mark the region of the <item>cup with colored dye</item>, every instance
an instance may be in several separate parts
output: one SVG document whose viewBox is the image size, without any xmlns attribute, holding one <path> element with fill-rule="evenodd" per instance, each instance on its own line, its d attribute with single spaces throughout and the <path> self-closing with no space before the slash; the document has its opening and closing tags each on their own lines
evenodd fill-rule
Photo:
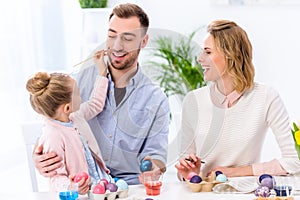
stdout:
<svg viewBox="0 0 300 200">
<path fill-rule="evenodd" d="M 151 196 L 155 196 L 160 195 L 161 191 L 162 183 L 163 173 L 160 172 L 160 169 L 159 172 L 145 172 L 143 173 L 144 185 L 146 190 L 146 194 Z"/>
<path fill-rule="evenodd" d="M 64 190 L 59 192 L 59 196 L 60 200 L 77 200 L 78 198 L 78 187 L 77 183 L 71 183 L 67 188 L 66 186 Z"/>
<path fill-rule="evenodd" d="M 59 192 L 59 196 L 60 200 L 77 200 L 78 198 L 78 191 L 72 190 L 67 190 L 69 191 L 65 191 Z"/>
<path fill-rule="evenodd" d="M 274 189 L 276 193 L 276 196 L 282 197 L 285 196 L 291 196 L 292 188 L 292 186 L 281 185 L 279 186 L 275 186 Z"/>
</svg>

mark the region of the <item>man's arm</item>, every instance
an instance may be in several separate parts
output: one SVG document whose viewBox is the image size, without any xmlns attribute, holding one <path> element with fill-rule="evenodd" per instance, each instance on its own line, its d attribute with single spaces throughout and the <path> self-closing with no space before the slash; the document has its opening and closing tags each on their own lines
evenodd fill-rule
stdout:
<svg viewBox="0 0 300 200">
<path fill-rule="evenodd" d="M 37 142 L 34 148 L 33 152 L 33 156 L 34 164 L 36 168 L 42 176 L 47 177 L 51 177 L 55 175 L 56 175 L 56 169 L 57 169 L 62 166 L 62 158 L 59 156 L 54 152 L 47 153 L 43 154 L 43 147 L 42 145 L 38 145 L 38 142 Z"/>
</svg>

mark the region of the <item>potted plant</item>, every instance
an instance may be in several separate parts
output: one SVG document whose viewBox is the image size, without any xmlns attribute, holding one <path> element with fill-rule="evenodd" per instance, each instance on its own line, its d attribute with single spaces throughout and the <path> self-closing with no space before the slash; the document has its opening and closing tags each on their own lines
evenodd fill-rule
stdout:
<svg viewBox="0 0 300 200">
<path fill-rule="evenodd" d="M 154 41 L 154 47 L 152 50 L 151 59 L 148 63 L 150 67 L 146 70 L 150 70 L 153 78 L 158 81 L 160 85 L 164 90 L 167 96 L 178 95 L 182 98 L 188 91 L 196 89 L 206 85 L 206 82 L 204 81 L 203 70 L 200 63 L 197 60 L 200 50 L 195 42 L 193 42 L 193 38 L 195 35 L 196 31 L 193 31 L 188 37 L 181 35 L 179 37 L 167 36 L 158 36 Z"/>
<path fill-rule="evenodd" d="M 107 0 L 79 0 L 79 1 L 81 8 L 106 8 L 107 6 Z"/>
</svg>

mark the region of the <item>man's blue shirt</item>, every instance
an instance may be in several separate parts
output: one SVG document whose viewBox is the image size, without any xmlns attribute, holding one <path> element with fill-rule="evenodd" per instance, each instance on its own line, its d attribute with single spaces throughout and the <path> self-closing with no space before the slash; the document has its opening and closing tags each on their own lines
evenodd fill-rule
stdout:
<svg viewBox="0 0 300 200">
<path fill-rule="evenodd" d="M 132 78 L 129 84 L 126 88 L 126 94 L 117 107 L 116 105 L 114 91 L 114 83 L 109 73 L 108 75 L 109 83 L 106 102 L 103 111 L 89 122 L 91 128 L 99 145 L 103 158 L 106 164 L 111 171 L 112 176 L 124 179 L 129 184 L 139 184 L 138 176 L 140 172 L 139 167 L 141 160 L 147 155 L 166 163 L 168 143 L 169 121 L 170 113 L 168 99 L 159 86 L 152 83 L 150 79 L 143 74 L 139 66 L 137 72 Z M 93 84 L 98 73 L 96 66 L 92 66 L 85 69 L 79 73 L 77 79 L 81 94 L 82 102 L 88 99 L 93 88 Z"/>
</svg>

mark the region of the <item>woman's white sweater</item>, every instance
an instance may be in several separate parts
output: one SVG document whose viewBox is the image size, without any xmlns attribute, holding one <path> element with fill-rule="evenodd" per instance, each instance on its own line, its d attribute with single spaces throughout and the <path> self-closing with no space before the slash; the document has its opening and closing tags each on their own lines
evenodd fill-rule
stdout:
<svg viewBox="0 0 300 200">
<path fill-rule="evenodd" d="M 210 89 L 214 85 L 201 88 L 188 93 L 183 102 L 181 127 L 179 133 L 181 136 L 181 156 L 191 153 L 194 153 L 201 157 L 206 163 L 201 169 L 204 174 L 208 172 L 217 166 L 225 166 L 232 167 L 252 165 L 254 175 L 259 175 L 263 173 L 267 173 L 275 175 L 286 173 L 296 173 L 300 171 L 300 162 L 298 158 L 291 132 L 290 120 L 286 109 L 278 93 L 272 88 L 262 84 L 255 83 L 254 88 L 244 93 L 235 105 L 229 108 L 219 108 L 214 105 L 211 100 Z M 260 157 L 263 144 L 268 128 L 271 128 L 281 151 L 281 158 L 265 163 L 260 163 Z M 213 131 L 209 131 L 213 116 L 217 118 L 212 126 Z M 206 137 L 211 137 L 211 142 L 207 141 Z M 206 149 L 203 153 L 202 148 Z M 272 147 L 268 150 L 272 151 Z"/>
</svg>

